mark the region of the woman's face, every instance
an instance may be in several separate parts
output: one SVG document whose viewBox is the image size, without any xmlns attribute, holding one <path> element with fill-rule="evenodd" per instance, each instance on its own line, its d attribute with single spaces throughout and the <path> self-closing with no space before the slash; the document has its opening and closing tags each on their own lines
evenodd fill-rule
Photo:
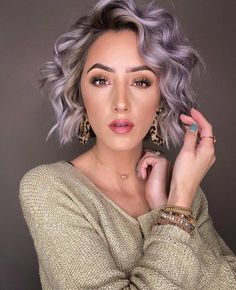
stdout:
<svg viewBox="0 0 236 290">
<path fill-rule="evenodd" d="M 158 107 L 160 99 L 159 78 L 148 67 L 130 71 L 135 67 L 145 66 L 145 64 L 137 49 L 137 44 L 136 33 L 130 30 L 115 31 L 109 30 L 103 34 L 90 46 L 81 78 L 81 91 L 83 100 L 90 124 L 97 138 L 97 142 L 101 142 L 107 146 L 115 150 L 129 150 L 140 144 L 147 133 L 155 117 L 155 113 Z M 109 126 L 112 121 L 119 119 L 129 119 L 134 125 L 130 131 L 125 133 L 114 132 Z"/>
</svg>

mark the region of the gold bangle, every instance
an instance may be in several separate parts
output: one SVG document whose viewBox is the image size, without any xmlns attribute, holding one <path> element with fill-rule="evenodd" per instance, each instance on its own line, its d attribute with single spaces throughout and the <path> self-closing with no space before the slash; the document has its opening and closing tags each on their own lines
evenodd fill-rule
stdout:
<svg viewBox="0 0 236 290">
<path fill-rule="evenodd" d="M 196 221 L 193 216 L 188 214 L 187 216 L 186 214 L 173 211 L 168 211 L 164 209 L 162 209 L 161 211 L 160 209 L 160 214 L 164 213 L 165 214 L 169 216 L 171 216 L 187 220 L 190 223 L 194 225 L 196 225 Z"/>
<path fill-rule="evenodd" d="M 164 208 L 163 209 L 170 211 L 178 211 L 182 213 L 182 212 L 188 214 L 192 215 L 193 214 L 191 209 L 186 208 L 182 207 L 172 206 L 167 206 Z"/>
<path fill-rule="evenodd" d="M 185 231 L 191 235 L 193 235 L 193 230 L 188 228 L 188 227 L 185 226 L 174 222 L 172 221 L 161 218 L 159 218 L 156 223 L 156 225 L 165 225 L 169 224 L 172 225 L 177 226 Z"/>
<path fill-rule="evenodd" d="M 178 214 L 182 214 L 186 216 L 192 216 L 192 212 L 188 212 L 183 210 L 177 209 L 171 208 L 173 209 L 166 208 L 168 209 L 164 208 L 163 210 L 167 212 L 178 213 Z"/>
<path fill-rule="evenodd" d="M 168 224 L 175 225 L 192 235 L 196 225 L 196 221 L 190 213 L 191 211 L 185 208 L 183 212 L 182 209 L 184 208 L 177 207 L 177 211 L 175 207 L 168 207 L 166 208 L 162 208 L 159 213 L 159 216 L 155 224 L 157 225 L 160 224 L 165 225 L 163 224 Z"/>
<path fill-rule="evenodd" d="M 193 235 L 193 230 L 191 230 L 179 224 L 174 223 L 174 222 L 162 220 L 161 220 L 156 224 L 159 225 L 168 225 L 168 224 L 176 226 L 182 229 L 186 232 L 190 234 L 191 235 Z"/>
<path fill-rule="evenodd" d="M 174 215 L 169 213 L 162 210 L 161 212 L 160 210 L 160 214 L 159 212 L 161 218 L 165 218 L 165 219 L 173 221 L 177 221 L 178 223 L 187 225 L 190 224 L 192 228 L 196 226 L 196 222 L 194 218 L 192 217 L 190 217 L 186 218 L 181 215 L 177 214 Z"/>
</svg>

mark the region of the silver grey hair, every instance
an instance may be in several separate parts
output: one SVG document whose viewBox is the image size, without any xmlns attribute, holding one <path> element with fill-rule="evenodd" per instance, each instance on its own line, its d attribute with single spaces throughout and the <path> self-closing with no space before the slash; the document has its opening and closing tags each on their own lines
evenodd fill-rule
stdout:
<svg viewBox="0 0 236 290">
<path fill-rule="evenodd" d="M 49 132 L 47 138 L 56 130 L 58 134 L 61 146 L 71 141 L 72 137 L 77 134 L 84 112 L 83 101 L 80 90 L 80 81 L 83 68 L 86 60 L 87 52 L 91 44 L 103 33 L 110 29 L 118 31 L 124 29 L 130 29 L 136 32 L 138 36 L 138 49 L 146 64 L 150 66 L 160 77 L 161 105 L 163 110 L 159 116 L 159 120 L 160 132 L 168 149 L 170 141 L 174 146 L 182 144 L 184 133 L 184 128 L 179 118 L 181 113 L 189 114 L 191 107 L 197 106 L 191 86 L 192 72 L 204 64 L 201 58 L 195 49 L 190 46 L 188 40 L 182 33 L 176 18 L 164 9 L 156 6 L 152 2 L 148 5 L 137 6 L 133 0 L 100 0 L 92 10 L 85 16 L 81 17 L 71 26 L 71 30 L 59 37 L 56 41 L 53 52 L 53 60 L 45 63 L 40 70 L 40 77 L 39 82 L 41 91 L 45 84 L 49 84 L 50 94 L 50 100 L 53 106 L 56 118 L 56 122 Z"/>
</svg>

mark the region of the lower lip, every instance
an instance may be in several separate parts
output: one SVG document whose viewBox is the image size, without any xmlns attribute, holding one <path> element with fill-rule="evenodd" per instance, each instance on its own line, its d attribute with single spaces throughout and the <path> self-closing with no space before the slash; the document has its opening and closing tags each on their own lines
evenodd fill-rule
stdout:
<svg viewBox="0 0 236 290">
<path fill-rule="evenodd" d="M 124 134 L 130 132 L 132 130 L 133 126 L 125 126 L 123 127 L 113 126 L 112 125 L 108 127 L 112 128 L 110 129 L 113 131 L 120 134 Z"/>
</svg>

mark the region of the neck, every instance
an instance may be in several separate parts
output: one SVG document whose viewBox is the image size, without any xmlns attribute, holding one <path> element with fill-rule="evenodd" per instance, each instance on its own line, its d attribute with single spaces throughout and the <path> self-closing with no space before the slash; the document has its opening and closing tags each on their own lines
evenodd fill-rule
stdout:
<svg viewBox="0 0 236 290">
<path fill-rule="evenodd" d="M 137 164 L 142 155 L 143 150 L 142 145 L 142 143 L 138 144 L 138 146 L 128 150 L 115 150 L 105 145 L 98 142 L 97 142 L 92 149 L 99 159 L 103 164 L 103 165 L 97 160 L 96 161 L 97 166 L 101 169 L 101 165 L 103 168 L 103 170 L 107 170 L 102 166 L 104 165 L 115 171 L 120 174 L 129 174 L 130 172 L 134 173 Z"/>
</svg>

